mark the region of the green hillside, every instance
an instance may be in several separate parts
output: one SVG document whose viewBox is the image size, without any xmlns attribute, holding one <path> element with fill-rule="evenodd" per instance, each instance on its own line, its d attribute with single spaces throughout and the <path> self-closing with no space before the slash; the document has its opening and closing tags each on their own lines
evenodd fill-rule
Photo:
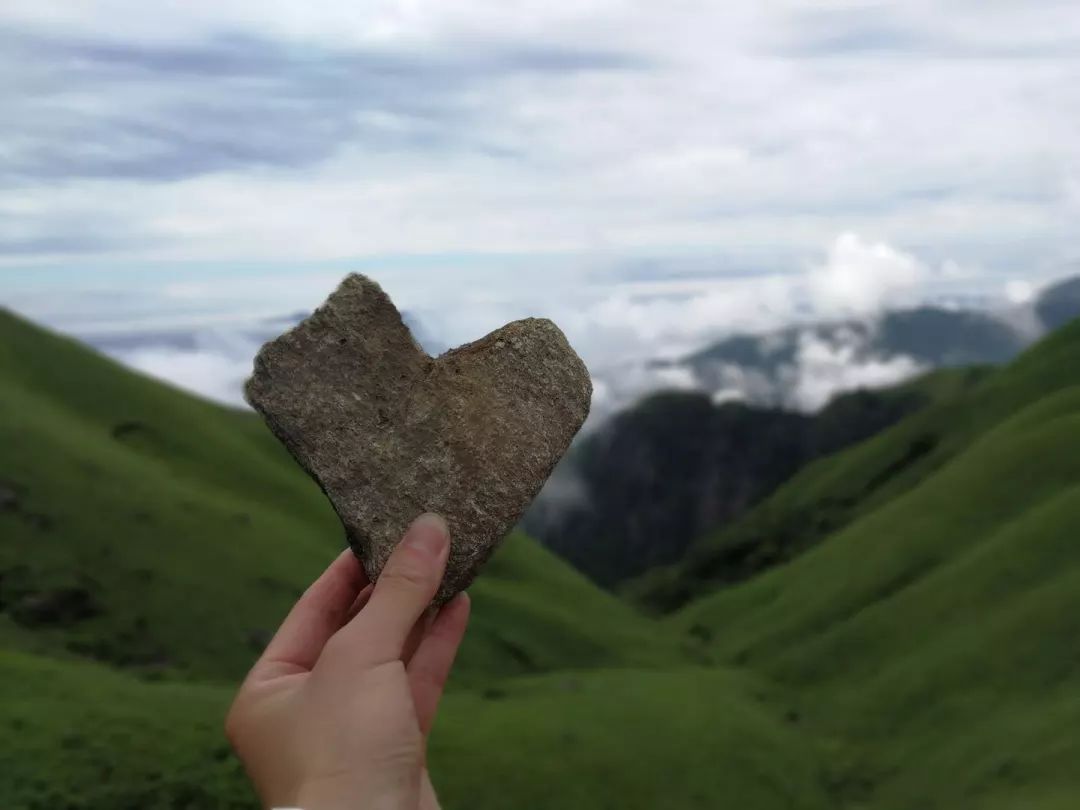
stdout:
<svg viewBox="0 0 1080 810">
<path fill-rule="evenodd" d="M 73 342 L 53 336 L 10 315 L 0 314 L 0 442 L 3 452 L 0 482 L 6 504 L 0 512 L 0 645 L 62 657 L 81 657 L 150 674 L 229 680 L 240 678 L 298 594 L 344 545 L 341 528 L 324 497 L 253 415 L 212 405 L 125 370 Z M 504 546 L 472 593 L 479 609 L 457 673 L 462 678 L 543 671 L 559 667 L 647 664 L 670 660 L 675 647 L 629 609 L 526 538 L 514 537 Z"/>
<path fill-rule="evenodd" d="M 1075 326 L 1041 344 L 1007 368 L 992 372 L 986 369 L 938 372 L 917 383 L 926 387 L 933 404 L 856 447 L 812 463 L 734 524 L 699 541 L 679 564 L 655 571 L 626 587 L 625 594 L 655 610 L 668 611 L 718 587 L 742 581 L 751 575 L 786 561 L 901 496 L 963 452 L 989 430 L 1019 410 L 1064 387 L 1080 382 L 1080 369 L 1068 367 Z"/>
<path fill-rule="evenodd" d="M 791 487 L 827 488 L 876 464 L 913 435 L 938 436 L 936 448 L 882 489 L 848 526 L 796 560 L 742 586 L 719 591 L 690 604 L 670 621 L 703 640 L 718 660 L 753 669 L 789 690 L 803 724 L 828 741 L 842 765 L 837 777 L 842 796 L 858 807 L 1059 808 L 1080 802 L 1080 739 L 1075 732 L 1080 713 L 1080 424 L 1080 323 L 1074 323 L 971 392 L 801 476 Z"/>
<path fill-rule="evenodd" d="M 2 313 L 0 323 L 0 798 L 6 808 L 254 808 L 253 798 L 223 740 L 221 720 L 236 683 L 298 593 L 342 546 L 341 529 L 323 497 L 252 415 L 212 405 L 123 369 L 79 345 Z M 516 806 L 528 807 L 529 796 L 554 795 L 563 807 L 653 807 L 666 795 L 682 806 L 709 806 L 717 789 L 753 796 L 766 809 L 774 795 L 802 796 L 794 807 L 817 808 L 813 764 L 789 731 L 754 702 L 744 681 L 726 672 L 687 669 L 683 641 L 604 592 L 527 538 L 515 535 L 503 547 L 471 590 L 474 613 L 432 759 L 447 807 L 506 807 L 510 781 L 492 777 L 491 763 L 502 756 L 520 789 Z M 746 776 L 701 770 L 701 757 L 734 755 L 744 737 L 762 741 Z M 672 692 L 684 696 L 716 691 L 727 696 L 705 711 L 692 700 L 673 711 Z M 682 787 L 665 786 L 664 774 L 684 773 Z M 612 785 L 613 776 L 634 770 L 636 779 Z M 702 746 L 708 727 L 728 729 Z"/>
<path fill-rule="evenodd" d="M 446 809 L 529 808 L 748 808 L 752 810 L 900 810 L 904 809 L 1061 810 L 1078 806 L 1080 694 L 1080 324 L 1074 324 L 1002 370 L 977 379 L 935 378 L 934 403 L 867 442 L 810 465 L 745 520 L 791 529 L 769 571 L 727 588 L 724 569 L 703 567 L 731 538 L 707 538 L 688 566 L 659 575 L 682 609 L 661 620 L 647 619 L 590 583 L 522 535 L 511 538 L 473 588 L 474 621 L 432 743 L 431 768 Z M 340 529 L 322 496 L 251 415 L 205 403 L 126 371 L 75 344 L 0 314 L 0 803 L 12 809 L 255 808 L 219 726 L 235 683 L 299 590 L 341 547 Z"/>
<path fill-rule="evenodd" d="M 749 810 L 824 810 L 829 807 L 813 753 L 753 695 L 752 681 L 720 669 L 666 671 L 602 670 L 511 679 L 479 691 L 456 691 L 446 697 L 430 751 L 432 772 L 445 810 L 502 810 L 507 807 L 591 809 L 713 808 L 729 801 Z M 98 665 L 0 653 L 0 784 L 5 808 L 48 808 L 170 810 L 175 808 L 255 810 L 256 804 L 222 736 L 221 721 L 231 695 L 231 688 L 172 683 L 148 683 Z"/>
</svg>

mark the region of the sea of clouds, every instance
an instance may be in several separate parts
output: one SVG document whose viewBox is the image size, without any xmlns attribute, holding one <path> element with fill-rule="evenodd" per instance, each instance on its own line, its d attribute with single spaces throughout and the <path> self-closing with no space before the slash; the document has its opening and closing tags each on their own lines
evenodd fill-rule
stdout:
<svg viewBox="0 0 1080 810">
<path fill-rule="evenodd" d="M 575 259 L 510 266 L 416 267 L 363 268 L 391 292 L 421 344 L 432 354 L 474 339 L 517 317 L 544 316 L 558 323 L 588 365 L 595 381 L 592 425 L 657 389 L 705 390 L 717 400 L 742 399 L 813 411 L 844 390 L 891 385 L 925 370 L 915 360 L 901 355 L 879 356 L 866 352 L 866 330 L 838 330 L 824 336 L 809 330 L 800 336 L 795 362 L 782 371 L 783 395 L 753 370 L 729 367 L 722 379 L 705 379 L 673 361 L 733 333 L 765 334 L 791 325 L 843 320 L 871 324 L 885 310 L 928 301 L 1001 308 L 1003 315 L 1033 296 L 1037 286 L 1030 281 L 986 279 L 948 261 L 936 266 L 886 244 L 842 233 L 817 256 L 788 271 L 736 272 L 700 257 L 675 257 L 666 263 Z M 291 326 L 320 303 L 346 271 L 336 268 L 311 272 L 286 272 L 267 275 L 220 274 L 159 284 L 128 284 L 59 295 L 52 290 L 25 293 L 13 305 L 32 317 L 74 335 L 129 366 L 209 399 L 243 408 L 242 386 L 259 346 Z"/>
</svg>

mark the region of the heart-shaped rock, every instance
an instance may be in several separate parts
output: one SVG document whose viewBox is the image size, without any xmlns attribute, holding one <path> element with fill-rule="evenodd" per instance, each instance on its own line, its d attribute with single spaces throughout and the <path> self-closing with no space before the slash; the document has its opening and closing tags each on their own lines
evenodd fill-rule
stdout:
<svg viewBox="0 0 1080 810">
<path fill-rule="evenodd" d="M 348 276 L 322 307 L 292 330 L 261 347 L 245 395 L 298 462 L 320 484 L 343 523 L 348 541 L 374 581 L 411 520 L 427 510 L 445 516 L 453 538 L 447 570 L 435 604 L 443 604 L 468 584 L 534 498 L 587 416 L 592 388 L 587 370 L 556 325 L 542 318 L 515 321 L 477 341 L 432 358 L 418 346 L 389 298 L 375 282 L 356 274 Z"/>
</svg>

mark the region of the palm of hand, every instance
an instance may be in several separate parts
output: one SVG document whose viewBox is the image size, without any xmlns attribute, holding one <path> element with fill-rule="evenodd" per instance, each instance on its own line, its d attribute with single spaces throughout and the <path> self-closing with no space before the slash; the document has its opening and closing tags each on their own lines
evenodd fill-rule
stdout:
<svg viewBox="0 0 1080 810">
<path fill-rule="evenodd" d="M 308 810 L 399 808 L 437 810 L 438 804 L 426 767 L 426 741 L 469 614 L 469 600 L 462 594 L 434 616 L 423 613 L 440 581 L 448 543 L 407 542 L 415 535 L 425 542 L 445 533 L 445 525 L 429 519 L 413 525 L 373 590 L 351 552 L 342 554 L 302 597 L 242 686 L 227 721 L 227 730 L 261 797 L 271 806 L 300 806 Z"/>
</svg>

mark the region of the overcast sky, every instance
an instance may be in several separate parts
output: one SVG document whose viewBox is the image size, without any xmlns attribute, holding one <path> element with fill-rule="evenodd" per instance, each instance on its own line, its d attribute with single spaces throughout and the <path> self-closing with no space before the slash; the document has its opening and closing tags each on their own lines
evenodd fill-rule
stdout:
<svg viewBox="0 0 1080 810">
<path fill-rule="evenodd" d="M 1026 284 L 1066 272 L 1080 256 L 1080 5 L 1075 0 L 775 1 L 475 0 L 256 1 L 4 0 L 0 16 L 0 301 L 69 330 L 279 314 L 314 306 L 346 269 L 365 269 L 454 343 L 524 314 L 551 314 L 595 358 L 648 347 L 674 351 L 723 330 L 779 322 L 801 310 L 861 312 L 935 290 L 1027 294 Z"/>
</svg>

